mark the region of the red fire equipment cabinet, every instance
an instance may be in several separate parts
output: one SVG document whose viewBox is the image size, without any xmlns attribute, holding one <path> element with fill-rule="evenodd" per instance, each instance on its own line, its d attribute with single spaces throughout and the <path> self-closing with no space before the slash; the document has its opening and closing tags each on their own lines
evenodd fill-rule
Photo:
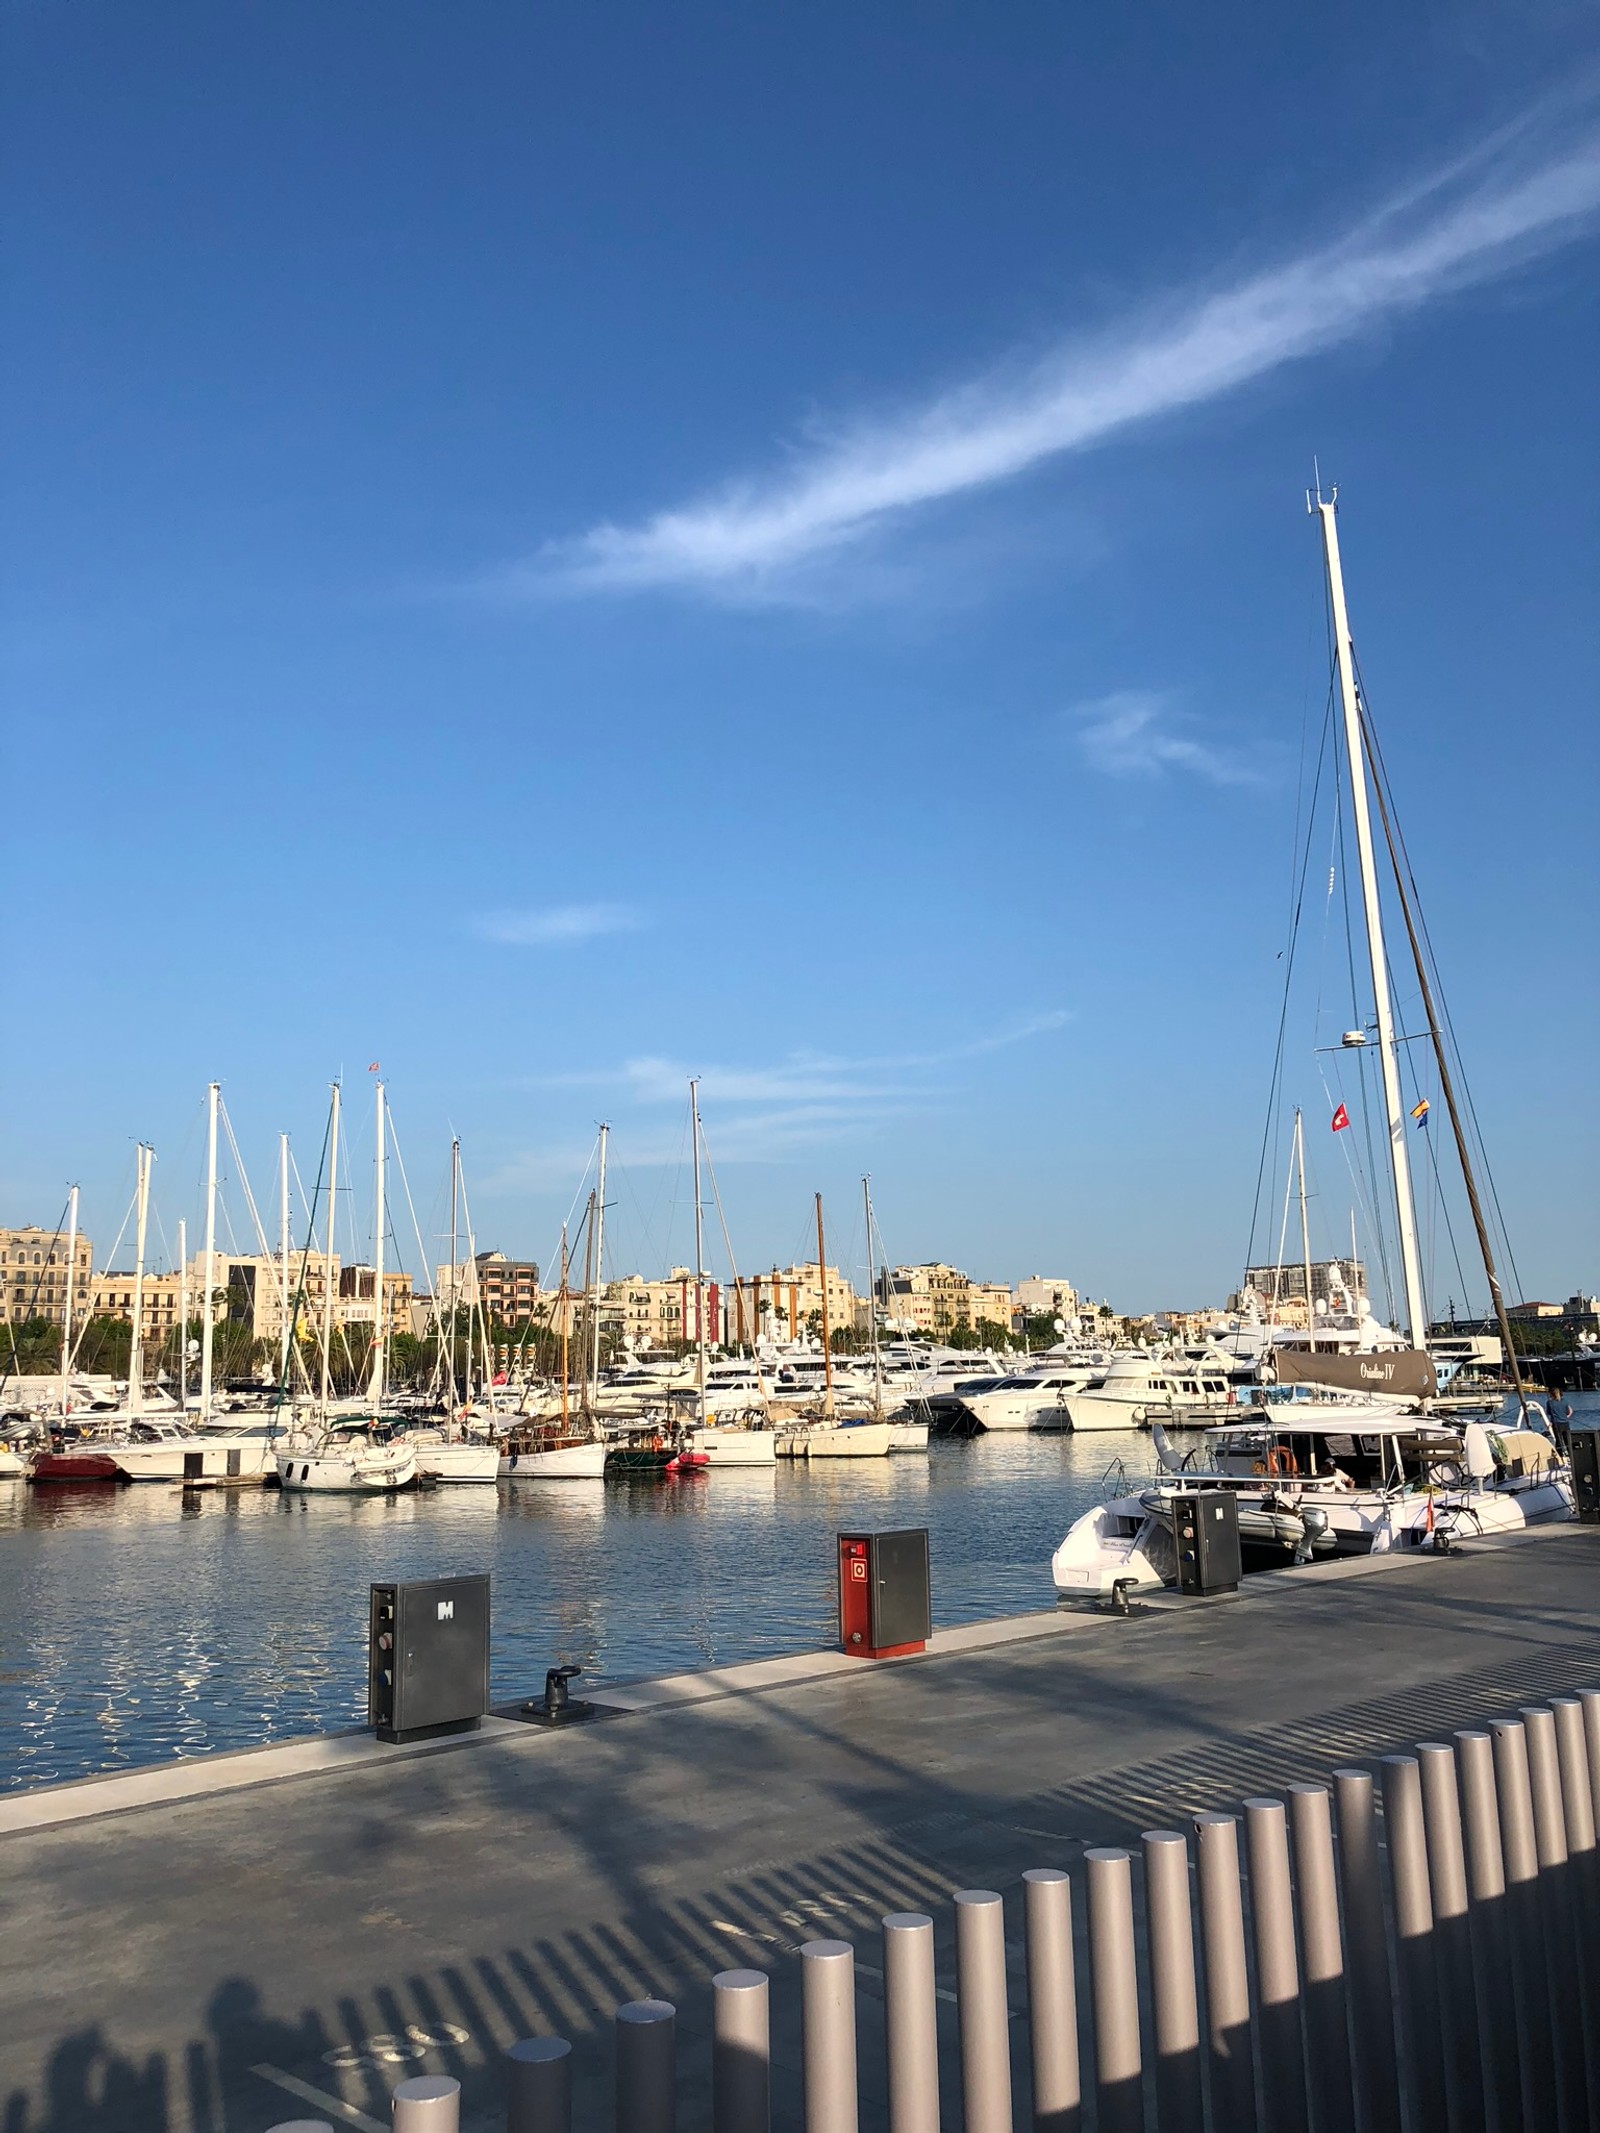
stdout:
<svg viewBox="0 0 1600 2133">
<path fill-rule="evenodd" d="M 875 1659 L 923 1651 L 931 1630 L 928 1532 L 926 1528 L 839 1535 L 839 1612 L 841 1648 L 849 1655 Z"/>
</svg>

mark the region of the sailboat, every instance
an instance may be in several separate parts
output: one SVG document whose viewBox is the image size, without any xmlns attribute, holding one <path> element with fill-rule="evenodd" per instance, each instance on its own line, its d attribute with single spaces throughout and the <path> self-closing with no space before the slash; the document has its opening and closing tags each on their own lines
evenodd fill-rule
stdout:
<svg viewBox="0 0 1600 2133">
<path fill-rule="evenodd" d="M 1355 837 L 1409 1347 L 1319 1348 L 1306 1240 L 1306 1337 L 1303 1344 L 1276 1343 L 1265 1359 L 1271 1377 L 1252 1412 L 1206 1434 L 1206 1453 L 1181 1459 L 1157 1436 L 1163 1473 L 1154 1485 L 1102 1504 L 1075 1523 L 1052 1558 L 1053 1578 L 1061 1594 L 1103 1594 L 1115 1583 L 1167 1582 L 1174 1573 L 1171 1496 L 1179 1485 L 1231 1487 L 1238 1496 L 1247 1565 L 1302 1559 L 1318 1547 L 1352 1555 L 1442 1546 L 1447 1540 L 1570 1519 L 1574 1509 L 1570 1476 L 1541 1408 L 1529 1398 L 1521 1377 L 1414 907 L 1384 790 L 1368 708 L 1361 698 L 1347 610 L 1333 496 L 1319 492 L 1306 501 L 1320 521 L 1351 816 Z M 1426 1020 L 1516 1400 L 1515 1426 L 1501 1430 L 1432 1415 L 1427 1404 L 1438 1387 L 1431 1358 L 1400 1076 L 1372 823 L 1375 796 Z M 1359 1052 L 1369 1041 L 1362 1027 L 1346 1033 L 1344 1045 Z"/>
<path fill-rule="evenodd" d="M 779 1436 L 777 1451 L 784 1456 L 808 1459 L 886 1457 L 891 1448 L 892 1426 L 882 1413 L 881 1379 L 872 1411 L 860 1417 L 840 1416 L 835 1399 L 834 1368 L 829 1326 L 826 1249 L 822 1194 L 815 1194 L 823 1388 L 818 1414 L 798 1421 Z"/>
<path fill-rule="evenodd" d="M 865 1244 L 868 1279 L 868 1304 L 874 1421 L 887 1421 L 889 1432 L 890 1453 L 926 1452 L 929 1444 L 929 1425 L 926 1419 L 917 1419 L 907 1405 L 885 1415 L 885 1377 L 880 1339 L 877 1298 L 873 1292 L 872 1270 L 874 1263 L 875 1218 L 870 1188 L 870 1176 L 862 1179 L 865 1226 Z"/>
<path fill-rule="evenodd" d="M 416 1453 L 411 1444 L 378 1436 L 365 1426 L 334 1428 L 332 1390 L 335 1224 L 342 1086 L 336 1080 L 331 1086 L 327 1198 L 325 1202 L 320 1397 L 317 1428 L 313 1442 L 287 1444 L 276 1456 L 279 1485 L 287 1493 L 379 1494 L 412 1487 L 417 1479 Z M 375 1306 L 381 1322 L 381 1296 Z"/>
</svg>

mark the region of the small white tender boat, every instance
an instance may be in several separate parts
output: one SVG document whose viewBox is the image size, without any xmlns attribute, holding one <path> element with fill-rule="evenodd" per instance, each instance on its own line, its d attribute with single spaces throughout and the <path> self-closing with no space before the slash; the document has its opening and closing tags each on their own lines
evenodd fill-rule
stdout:
<svg viewBox="0 0 1600 2133">
<path fill-rule="evenodd" d="M 908 1418 L 890 1418 L 888 1426 L 890 1431 L 889 1449 L 891 1453 L 912 1452 L 926 1452 L 929 1444 L 929 1427 L 926 1421 L 918 1421 Z"/>
</svg>

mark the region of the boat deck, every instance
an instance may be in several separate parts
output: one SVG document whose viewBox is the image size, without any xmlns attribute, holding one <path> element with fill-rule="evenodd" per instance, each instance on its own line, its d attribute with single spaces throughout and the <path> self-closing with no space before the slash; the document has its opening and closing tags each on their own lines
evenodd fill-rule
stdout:
<svg viewBox="0 0 1600 2133">
<path fill-rule="evenodd" d="M 943 1633 L 927 1657 L 873 1666 L 824 1652 L 608 1691 L 609 1720 L 559 1734 L 499 1721 L 469 1739 L 406 1750 L 347 1735 L 0 1799 L 0 2088 L 11 2133 L 247 2133 L 299 2116 L 382 2130 L 390 2086 L 408 2072 L 448 2071 L 464 2081 L 464 2126 L 503 2124 L 497 2053 L 516 2036 L 552 2030 L 574 2039 L 579 2124 L 610 2122 L 602 2033 L 616 2004 L 650 1990 L 678 2003 L 687 2118 L 700 2123 L 711 1971 L 750 1963 L 772 1970 L 775 2057 L 795 2061 L 798 1942 L 835 1932 L 858 1947 L 864 2089 L 882 2095 L 875 1921 L 887 1909 L 931 1909 L 948 1959 L 949 1891 L 968 1884 L 1008 1888 L 1028 1865 L 1075 1865 L 1083 1848 L 1403 1746 L 1600 1678 L 1600 1529 L 1566 1525 L 1433 1558 L 1340 1563 L 1256 1579 L 1228 1600 L 1156 1602 L 1130 1620 L 1050 1613 Z M 780 2131 L 798 2123 L 798 2079 L 777 2080 L 774 2119 Z"/>
</svg>

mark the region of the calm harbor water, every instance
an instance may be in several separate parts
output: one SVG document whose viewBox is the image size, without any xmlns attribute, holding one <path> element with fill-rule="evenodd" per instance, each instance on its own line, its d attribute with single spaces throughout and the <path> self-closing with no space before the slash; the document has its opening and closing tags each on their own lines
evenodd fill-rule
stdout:
<svg viewBox="0 0 1600 2133">
<path fill-rule="evenodd" d="M 665 1480 L 447 1489 L 386 1499 L 299 1498 L 261 1489 L 184 1496 L 176 1487 L 46 1488 L 0 1481 L 0 1789 L 27 1787 L 363 1723 L 367 1587 L 375 1580 L 489 1570 L 493 1580 L 492 1692 L 497 1701 L 540 1691 L 548 1665 L 577 1662 L 589 1685 L 823 1646 L 834 1639 L 833 1536 L 848 1526 L 926 1525 L 930 1527 L 935 1623 L 945 1625 L 1053 1605 L 1049 1557 L 1074 1517 L 1103 1494 L 1107 1467 L 1120 1455 L 1133 1479 L 1153 1471 L 1150 1437 L 1136 1434 L 937 1441 L 927 1454 Z M 1600 1424 L 1600 1395 L 1573 1396 L 1574 1423 Z"/>
<path fill-rule="evenodd" d="M 927 1454 L 665 1480 L 460 1488 L 382 1499 L 306 1499 L 258 1489 L 184 1496 L 173 1487 L 40 1488 L 0 1481 L 0 1787 L 29 1786 L 363 1723 L 367 1589 L 372 1580 L 486 1570 L 493 1576 L 492 1688 L 496 1701 L 539 1691 L 549 1664 L 577 1662 L 591 1684 L 816 1647 L 834 1640 L 833 1535 L 847 1526 L 928 1525 L 938 1625 L 1053 1605 L 1049 1558 L 1073 1517 L 1100 1495 L 1107 1464 L 1120 1453 L 1136 1475 L 1152 1468 L 1149 1437 L 999 1437 L 936 1443 Z"/>
</svg>

